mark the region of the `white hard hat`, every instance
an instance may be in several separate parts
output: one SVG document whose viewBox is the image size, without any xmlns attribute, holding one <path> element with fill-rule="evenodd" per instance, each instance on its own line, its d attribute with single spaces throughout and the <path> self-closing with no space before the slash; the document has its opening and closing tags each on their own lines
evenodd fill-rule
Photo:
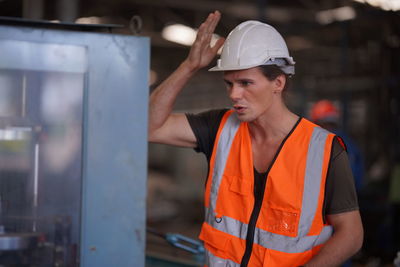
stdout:
<svg viewBox="0 0 400 267">
<path fill-rule="evenodd" d="M 262 65 L 276 65 L 282 69 L 286 74 L 294 74 L 294 60 L 289 55 L 288 49 L 282 36 L 272 26 L 258 21 L 250 20 L 240 24 L 233 29 L 228 36 L 225 42 L 220 59 L 217 60 L 217 65 L 208 71 L 218 71 L 239 70 L 246 69 Z"/>
</svg>

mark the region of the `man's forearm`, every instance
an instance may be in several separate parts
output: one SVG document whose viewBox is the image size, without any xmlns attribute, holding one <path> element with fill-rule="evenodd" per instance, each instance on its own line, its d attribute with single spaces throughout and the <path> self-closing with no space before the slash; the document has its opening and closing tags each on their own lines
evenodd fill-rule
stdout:
<svg viewBox="0 0 400 267">
<path fill-rule="evenodd" d="M 306 264 L 303 266 L 312 267 L 320 267 L 339 266 L 349 258 L 355 254 L 361 248 L 362 242 L 362 237 L 349 235 L 347 236 L 343 236 L 337 233 L 333 235 L 321 249 L 319 253 L 312 259 Z"/>
<path fill-rule="evenodd" d="M 359 251 L 362 245 L 363 239 L 363 232 L 361 220 L 358 211 L 353 211 L 328 217 L 332 222 L 334 228 L 334 232 L 331 238 L 326 242 L 317 255 L 306 264 L 303 266 L 312 267 L 319 267 L 338 266 Z"/>
<path fill-rule="evenodd" d="M 150 133 L 163 125 L 172 111 L 176 98 L 190 78 L 194 75 L 195 71 L 191 69 L 183 62 L 174 72 L 153 91 L 150 97 L 149 114 L 149 131 Z"/>
</svg>

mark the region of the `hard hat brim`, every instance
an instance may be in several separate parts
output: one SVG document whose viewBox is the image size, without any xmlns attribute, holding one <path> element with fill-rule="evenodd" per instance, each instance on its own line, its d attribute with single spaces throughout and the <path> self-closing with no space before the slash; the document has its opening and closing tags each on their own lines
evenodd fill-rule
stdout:
<svg viewBox="0 0 400 267">
<path fill-rule="evenodd" d="M 258 64 L 257 64 L 255 65 L 242 66 L 238 66 L 232 67 L 234 66 L 221 67 L 217 65 L 207 70 L 211 72 L 224 71 L 244 70 L 260 66 L 263 66 Z M 295 74 L 294 67 L 293 65 L 290 65 L 283 68 L 278 66 L 277 67 L 279 68 L 285 73 L 288 75 L 293 75 Z"/>
<path fill-rule="evenodd" d="M 241 70 L 249 69 L 251 68 L 259 66 L 257 65 L 241 66 L 233 66 L 221 67 L 217 65 L 207 70 L 210 71 L 224 71 Z"/>
</svg>

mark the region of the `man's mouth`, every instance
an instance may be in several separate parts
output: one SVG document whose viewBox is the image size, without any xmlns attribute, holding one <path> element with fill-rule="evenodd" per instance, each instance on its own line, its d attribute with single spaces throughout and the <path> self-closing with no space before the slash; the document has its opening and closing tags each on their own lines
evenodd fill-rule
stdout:
<svg viewBox="0 0 400 267">
<path fill-rule="evenodd" d="M 237 113 L 243 113 L 244 112 L 246 108 L 244 106 L 238 105 L 234 105 L 233 107 Z"/>
</svg>

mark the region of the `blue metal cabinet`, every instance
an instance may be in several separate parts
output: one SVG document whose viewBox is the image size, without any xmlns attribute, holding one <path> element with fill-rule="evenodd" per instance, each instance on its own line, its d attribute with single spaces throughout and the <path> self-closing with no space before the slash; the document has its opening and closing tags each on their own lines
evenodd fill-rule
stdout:
<svg viewBox="0 0 400 267">
<path fill-rule="evenodd" d="M 0 263 L 18 264 L 17 247 L 13 248 L 8 245 L 11 237 L 30 236 L 30 245 L 24 248 L 25 259 L 35 255 L 31 263 L 41 266 L 74 266 L 91 267 L 144 266 L 145 236 L 145 209 L 147 162 L 147 135 L 149 48 L 149 38 L 124 35 L 57 29 L 26 25 L 4 25 L 0 24 L 0 163 L 0 236 Z M 30 248 L 36 251 L 29 255 Z"/>
</svg>

